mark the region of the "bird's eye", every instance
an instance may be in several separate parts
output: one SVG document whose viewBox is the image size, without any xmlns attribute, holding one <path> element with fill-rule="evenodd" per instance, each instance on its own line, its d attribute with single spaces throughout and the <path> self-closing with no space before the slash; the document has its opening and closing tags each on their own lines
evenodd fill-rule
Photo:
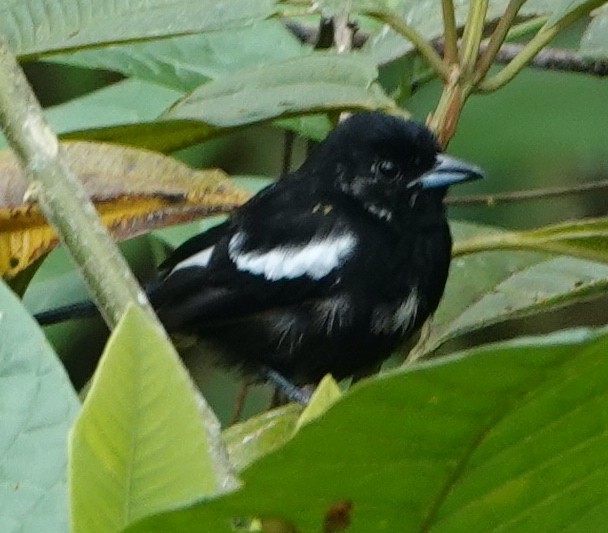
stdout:
<svg viewBox="0 0 608 533">
<path fill-rule="evenodd" d="M 377 165 L 377 171 L 387 178 L 393 178 L 397 176 L 399 170 L 396 164 L 389 160 L 381 160 Z"/>
</svg>

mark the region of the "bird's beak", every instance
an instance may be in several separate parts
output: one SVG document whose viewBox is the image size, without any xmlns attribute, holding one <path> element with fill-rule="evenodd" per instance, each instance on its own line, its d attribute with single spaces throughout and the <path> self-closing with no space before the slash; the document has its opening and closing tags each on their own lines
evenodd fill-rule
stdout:
<svg viewBox="0 0 608 533">
<path fill-rule="evenodd" d="M 434 168 L 425 174 L 415 182 L 421 185 L 422 189 L 444 188 L 452 185 L 483 178 L 483 173 L 480 168 L 476 166 L 440 153 L 437 157 L 437 162 Z"/>
</svg>

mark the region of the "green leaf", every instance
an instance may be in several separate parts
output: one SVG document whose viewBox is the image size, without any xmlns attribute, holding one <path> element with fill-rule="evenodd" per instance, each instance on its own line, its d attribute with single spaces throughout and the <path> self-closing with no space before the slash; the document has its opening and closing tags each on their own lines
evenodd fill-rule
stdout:
<svg viewBox="0 0 608 533">
<path fill-rule="evenodd" d="M 191 382 L 173 347 L 142 310 L 131 307 L 112 334 L 93 379 L 91 388 L 71 436 L 70 465 L 70 480 L 73 532 L 114 532 L 143 517 L 201 497 L 216 494 L 236 483 L 229 473 L 223 451 L 213 435 L 218 423 L 207 407 L 201 415 Z"/>
<path fill-rule="evenodd" d="M 299 418 L 297 426 L 298 429 L 323 415 L 331 406 L 337 402 L 342 395 L 341 389 L 332 376 L 328 373 L 318 384 L 309 402 Z"/>
<path fill-rule="evenodd" d="M 248 466 L 269 453 L 282 446 L 292 438 L 296 431 L 296 426 L 302 409 L 299 405 L 291 404 L 265 412 L 244 422 L 230 426 L 222 433 L 229 455 L 231 464 L 236 471 L 241 471 Z"/>
<path fill-rule="evenodd" d="M 54 131 L 64 138 L 71 137 L 90 138 L 95 136 L 90 132 L 98 129 L 146 123 L 155 119 L 168 107 L 178 99 L 184 93 L 155 84 L 135 79 L 127 79 L 59 105 L 45 109 L 45 115 Z M 118 127 L 112 140 L 130 144 L 128 137 L 122 137 L 117 134 L 122 130 Z M 5 139 L 0 135 L 0 149 L 7 147 Z M 172 139 L 173 144 L 177 139 Z"/>
<path fill-rule="evenodd" d="M 308 54 L 310 49 L 305 47 L 284 26 L 278 19 L 260 21 L 248 27 L 143 42 L 108 46 L 49 57 L 49 61 L 85 67 L 117 71 L 127 76 L 142 79 L 184 91 L 191 90 L 205 82 L 237 71 Z"/>
<path fill-rule="evenodd" d="M 584 56 L 600 59 L 604 59 L 608 58 L 608 5 L 597 10 L 591 22 L 585 31 L 581 40 L 580 51 Z"/>
<path fill-rule="evenodd" d="M 433 320 L 430 332 L 424 343 L 416 347 L 415 357 L 430 353 L 449 340 L 493 324 L 545 311 L 603 294 L 608 290 L 608 266 L 594 262 L 562 256 L 551 256 L 540 253 L 507 251 L 509 252 L 485 252 L 453 258 L 450 273 L 444 296 Z M 483 239 L 500 239 L 504 232 L 488 228 L 453 222 L 452 228 L 456 236 L 455 250 L 461 249 L 461 244 Z"/>
<path fill-rule="evenodd" d="M 79 408 L 78 399 L 63 368 L 37 325 L 11 291 L 0 281 L 0 478 L 0 530 L 5 532 L 20 531 L 38 531 L 62 533 L 68 530 L 67 484 L 66 479 L 67 451 L 67 434 Z"/>
<path fill-rule="evenodd" d="M 608 218 L 596 218 L 571 221 L 527 231 L 500 233 L 472 238 L 458 244 L 454 249 L 454 256 L 493 250 L 533 250 L 567 255 L 600 262 L 608 263 Z"/>
<path fill-rule="evenodd" d="M 392 100 L 386 96 L 377 82 L 377 69 L 364 57 L 357 54 L 340 55 L 319 52 L 307 56 L 228 75 L 203 85 L 179 102 L 164 115 L 164 119 L 181 120 L 196 120 L 217 128 L 237 127 L 297 114 L 344 109 L 383 109 L 398 112 Z"/>
<path fill-rule="evenodd" d="M 608 434 L 604 418 L 608 404 L 608 338 L 581 330 L 487 347 L 362 382 L 319 419 L 303 427 L 282 449 L 259 460 L 243 473 L 244 489 L 230 495 L 150 518 L 128 529 L 132 532 L 232 532 L 230 519 L 256 517 L 288 521 L 301 533 L 320 532 L 334 510 L 347 501 L 352 508 L 348 532 L 421 531 L 565 531 L 601 531 L 608 519 L 608 509 L 604 504 L 608 495 Z"/>
<path fill-rule="evenodd" d="M 156 120 L 162 104 L 169 105 L 175 101 L 177 92 L 148 82 L 128 80 L 53 109 L 50 119 L 57 127 L 62 139 L 96 140 L 106 142 L 122 143 L 163 152 L 180 149 L 226 132 L 226 128 L 235 128 L 277 118 L 294 116 L 322 111 L 337 111 L 349 109 L 383 109 L 403 114 L 383 92 L 376 80 L 377 72 L 367 59 L 357 55 L 341 56 L 320 53 L 225 76 L 205 84 L 181 101 L 160 119 Z M 328 121 L 323 117 L 316 116 L 279 124 L 319 139 L 328 129 Z"/>
<path fill-rule="evenodd" d="M 154 38 L 216 30 L 247 25 L 271 16 L 275 11 L 276 0 L 224 0 L 220 2 L 213 0 L 150 0 L 144 3 L 126 0 L 55 0 L 51 3 L 34 0 L 3 0 L 4 6 L 0 6 L 0 32 L 7 40 L 14 53 L 20 56 L 33 56 L 60 50 L 80 48 L 107 43 Z"/>
</svg>

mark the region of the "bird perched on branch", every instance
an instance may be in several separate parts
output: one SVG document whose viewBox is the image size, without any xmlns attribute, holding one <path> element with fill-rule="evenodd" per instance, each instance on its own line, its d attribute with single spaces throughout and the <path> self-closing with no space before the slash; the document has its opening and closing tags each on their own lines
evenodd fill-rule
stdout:
<svg viewBox="0 0 608 533">
<path fill-rule="evenodd" d="M 161 279 L 147 292 L 158 316 L 170 333 L 194 334 L 217 345 L 222 363 L 240 369 L 245 373 L 297 386 L 317 382 L 328 372 L 338 379 L 375 367 L 410 337 L 436 309 L 443 293 L 449 269 L 452 241 L 442 200 L 449 186 L 481 177 L 480 169 L 442 154 L 433 134 L 421 124 L 376 112 L 358 113 L 343 121 L 310 155 L 300 168 L 266 188 L 234 212 L 227 221 L 191 239 L 176 249 L 161 267 Z M 37 315 L 42 324 L 92 309 L 87 304 Z"/>
</svg>

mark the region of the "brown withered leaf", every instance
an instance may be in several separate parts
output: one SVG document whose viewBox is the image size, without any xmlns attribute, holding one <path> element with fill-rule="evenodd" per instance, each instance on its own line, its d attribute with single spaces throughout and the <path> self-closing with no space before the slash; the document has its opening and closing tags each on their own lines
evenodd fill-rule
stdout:
<svg viewBox="0 0 608 533">
<path fill-rule="evenodd" d="M 81 180 L 96 206 L 104 222 L 116 240 L 122 240 L 173 224 L 186 222 L 210 215 L 228 212 L 248 199 L 251 194 L 234 186 L 223 172 L 217 169 L 195 170 L 167 156 L 137 148 L 90 142 L 69 142 L 61 144 L 71 169 Z M 57 244 L 58 240 L 53 230 L 49 227 L 35 202 L 24 201 L 27 185 L 22 169 L 11 151 L 0 151 L 0 276 L 11 278 L 48 252 Z"/>
</svg>

